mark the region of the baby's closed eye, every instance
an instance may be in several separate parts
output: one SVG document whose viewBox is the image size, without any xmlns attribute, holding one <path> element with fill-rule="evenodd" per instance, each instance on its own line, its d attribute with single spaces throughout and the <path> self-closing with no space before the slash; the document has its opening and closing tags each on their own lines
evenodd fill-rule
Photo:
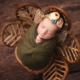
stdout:
<svg viewBox="0 0 80 80">
<path fill-rule="evenodd" d="M 47 31 L 48 34 L 52 35 L 52 32 L 51 31 Z"/>
</svg>

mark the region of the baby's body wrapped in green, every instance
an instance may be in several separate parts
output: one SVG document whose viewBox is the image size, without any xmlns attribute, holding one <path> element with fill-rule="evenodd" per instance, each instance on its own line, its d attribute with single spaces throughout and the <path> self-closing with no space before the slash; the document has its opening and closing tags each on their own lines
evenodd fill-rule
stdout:
<svg viewBox="0 0 80 80">
<path fill-rule="evenodd" d="M 49 62 L 51 58 L 54 53 L 55 52 L 53 52 L 56 45 L 56 37 L 46 40 L 45 41 L 40 43 L 36 43 L 35 41 L 37 30 L 38 24 L 33 25 L 29 30 L 28 30 L 19 43 L 17 49 L 17 54 L 22 63 L 27 67 L 31 69 L 36 70 L 43 69 Z"/>
</svg>

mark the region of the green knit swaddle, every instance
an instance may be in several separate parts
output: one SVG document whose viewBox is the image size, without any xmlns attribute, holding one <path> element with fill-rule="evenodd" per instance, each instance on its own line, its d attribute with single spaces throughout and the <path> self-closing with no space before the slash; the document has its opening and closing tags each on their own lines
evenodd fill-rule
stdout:
<svg viewBox="0 0 80 80">
<path fill-rule="evenodd" d="M 35 41 L 36 35 L 36 30 L 38 26 L 38 24 L 33 25 L 29 30 L 28 30 L 19 43 L 17 49 L 17 53 L 19 58 L 24 65 L 29 68 L 34 70 L 35 68 L 37 70 L 42 69 L 48 64 L 53 54 L 54 49 L 56 45 L 56 37 L 49 39 L 44 42 L 38 43 L 38 45 Z"/>
</svg>

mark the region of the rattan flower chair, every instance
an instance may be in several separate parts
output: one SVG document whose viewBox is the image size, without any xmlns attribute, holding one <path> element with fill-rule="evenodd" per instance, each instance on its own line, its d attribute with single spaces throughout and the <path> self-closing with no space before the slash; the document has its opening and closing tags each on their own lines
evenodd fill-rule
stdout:
<svg viewBox="0 0 80 80">
<path fill-rule="evenodd" d="M 50 61 L 45 68 L 44 68 L 40 70 L 32 70 L 22 64 L 22 63 L 19 59 L 17 55 L 17 45 L 20 40 L 25 33 L 28 29 L 29 28 L 34 24 L 34 19 L 37 9 L 40 9 L 41 11 L 41 8 L 35 4 L 31 3 L 24 3 L 17 7 L 16 11 L 16 15 L 17 19 L 21 22 L 12 22 L 8 24 L 5 26 L 4 27 L 1 33 L 2 40 L 5 45 L 10 47 L 14 47 L 15 49 L 15 53 L 14 51 L 15 57 L 17 60 L 21 65 L 22 66 L 28 71 L 31 73 L 38 75 L 39 74 L 43 74 L 43 80 L 65 80 L 66 77 L 68 73 L 68 65 L 66 61 L 66 60 L 71 63 L 73 63 L 79 60 L 80 56 L 80 52 L 79 48 L 80 48 L 78 40 L 72 35 L 70 34 L 67 35 L 65 40 L 61 43 L 57 45 L 54 51 L 54 53 L 56 53 L 55 57 L 53 59 L 53 55 Z M 65 20 L 65 25 L 63 25 L 67 27 L 65 28 L 69 31 L 71 28 L 71 22 L 69 17 L 66 12 L 62 9 L 58 7 L 54 6 L 51 6 L 47 8 L 44 13 L 52 11 L 56 11 L 60 12 L 63 16 Z M 61 37 L 63 37 L 62 35 Z"/>
</svg>

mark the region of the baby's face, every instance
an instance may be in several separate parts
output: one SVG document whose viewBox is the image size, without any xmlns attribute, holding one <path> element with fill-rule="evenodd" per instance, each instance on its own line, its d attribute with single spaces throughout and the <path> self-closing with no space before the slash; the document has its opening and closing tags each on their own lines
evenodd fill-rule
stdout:
<svg viewBox="0 0 80 80">
<path fill-rule="evenodd" d="M 55 34 L 58 29 L 58 28 L 55 23 L 54 25 L 48 18 L 44 18 L 44 20 L 42 20 L 37 29 L 38 36 L 43 39 L 49 39 L 53 37 L 54 37 Z"/>
</svg>

